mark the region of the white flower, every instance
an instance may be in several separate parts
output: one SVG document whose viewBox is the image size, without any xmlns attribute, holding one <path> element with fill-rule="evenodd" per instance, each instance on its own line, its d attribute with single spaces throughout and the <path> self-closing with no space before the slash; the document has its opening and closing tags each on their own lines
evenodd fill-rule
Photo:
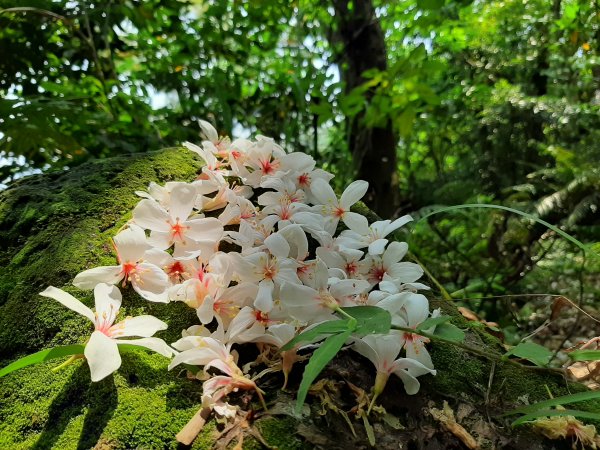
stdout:
<svg viewBox="0 0 600 450">
<path fill-rule="evenodd" d="M 360 264 L 362 273 L 373 286 L 384 280 L 388 281 L 393 280 L 402 283 L 408 283 L 413 282 L 420 278 L 423 274 L 423 269 L 417 264 L 409 262 L 400 262 L 408 250 L 408 245 L 404 242 L 391 242 L 381 256 L 377 255 L 370 255 Z"/>
<path fill-rule="evenodd" d="M 176 353 L 161 339 L 152 337 L 156 332 L 167 328 L 166 324 L 153 316 L 147 315 L 126 318 L 120 322 L 114 323 L 121 305 L 121 292 L 114 286 L 102 283 L 97 285 L 94 290 L 95 304 L 95 312 L 74 297 L 62 290 L 54 287 L 49 287 L 39 295 L 51 298 L 87 318 L 94 323 L 95 329 L 85 347 L 84 353 L 90 368 L 92 381 L 99 381 L 118 369 L 121 364 L 121 359 L 118 349 L 118 344 L 134 345 L 144 347 L 168 357 Z M 122 339 L 120 338 L 138 336 L 143 339 Z"/>
<path fill-rule="evenodd" d="M 355 181 L 346 188 L 339 200 L 330 185 L 320 178 L 313 181 L 311 185 L 311 190 L 312 194 L 323 206 L 316 205 L 314 210 L 319 211 L 327 218 L 325 229 L 332 235 L 335 233 L 339 220 L 343 221 L 347 227 L 356 232 L 365 235 L 368 231 L 368 221 L 364 216 L 350 211 L 350 207 L 360 200 L 365 194 L 368 188 L 368 183 L 361 180 Z"/>
<path fill-rule="evenodd" d="M 239 276 L 242 281 L 257 282 L 259 287 L 254 306 L 262 312 L 269 312 L 273 307 L 273 296 L 275 289 L 279 287 L 284 282 L 296 284 L 301 284 L 296 272 L 297 264 L 294 260 L 286 257 L 289 246 L 285 247 L 283 243 L 286 239 L 270 241 L 273 245 L 268 249 L 274 253 L 259 252 L 246 256 L 242 256 L 236 253 L 230 253 L 235 259 L 236 263 L 234 269 L 235 273 Z"/>
<path fill-rule="evenodd" d="M 351 300 L 365 292 L 369 287 L 368 282 L 360 280 L 340 280 L 332 279 L 331 286 L 329 284 L 327 267 L 319 258 L 314 267 L 312 275 L 307 277 L 308 286 L 294 283 L 283 283 L 280 292 L 280 301 L 291 317 L 303 323 L 313 323 L 331 319 L 334 310 L 341 306 L 355 306 Z"/>
<path fill-rule="evenodd" d="M 123 286 L 129 281 L 135 290 L 145 299 L 156 302 L 168 302 L 167 290 L 170 285 L 168 276 L 165 272 L 155 265 L 144 261 L 146 251 L 152 248 L 148 242 L 142 229 L 134 225 L 116 235 L 113 240 L 117 252 L 118 266 L 107 266 L 93 268 L 78 274 L 73 281 L 74 285 L 82 289 L 92 289 L 99 283 L 115 284 L 123 280 Z"/>
<path fill-rule="evenodd" d="M 384 335 L 368 335 L 360 339 L 355 340 L 352 349 L 370 360 L 376 366 L 377 374 L 374 389 L 374 396 L 371 406 L 373 405 L 377 397 L 383 390 L 390 375 L 394 374 L 402 380 L 407 394 L 412 395 L 416 394 L 420 388 L 420 384 L 416 377 L 429 373 L 435 375 L 435 370 L 426 367 L 419 362 L 409 358 L 397 358 L 401 350 L 404 340 L 401 335 L 391 332 L 390 334 Z"/>
<path fill-rule="evenodd" d="M 387 220 L 379 221 L 372 223 L 364 232 L 356 229 L 344 230 L 338 239 L 339 244 L 351 248 L 360 249 L 368 246 L 368 253 L 372 255 L 379 255 L 383 253 L 388 241 L 386 238 L 388 235 L 412 220 L 412 217 L 405 215 L 393 221 Z"/>
<path fill-rule="evenodd" d="M 399 317 L 393 317 L 393 321 L 394 325 L 415 329 L 425 320 L 429 317 L 429 303 L 426 297 L 420 294 L 410 294 L 406 298 Z M 404 345 L 407 357 L 418 361 L 426 367 L 433 368 L 433 364 L 430 356 L 425 346 L 429 339 L 418 334 L 406 332 L 404 334 Z"/>
<path fill-rule="evenodd" d="M 217 244 L 223 234 L 223 225 L 217 218 L 188 218 L 193 210 L 197 195 L 196 190 L 193 186 L 185 183 L 180 183 L 172 189 L 167 209 L 150 199 L 144 199 L 138 203 L 133 212 L 134 222 L 141 227 L 151 231 L 149 242 L 155 247 L 161 250 L 165 250 L 175 244 L 174 256 L 180 256 L 186 253 L 191 253 L 202 250 L 204 259 L 208 257 L 207 253 L 213 253 L 216 249 Z"/>
</svg>

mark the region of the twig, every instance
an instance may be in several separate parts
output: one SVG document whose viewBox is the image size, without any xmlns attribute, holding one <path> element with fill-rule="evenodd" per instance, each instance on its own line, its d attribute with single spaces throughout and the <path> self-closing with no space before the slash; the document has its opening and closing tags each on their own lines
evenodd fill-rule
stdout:
<svg viewBox="0 0 600 450">
<path fill-rule="evenodd" d="M 176 436 L 177 441 L 185 445 L 190 445 L 198 435 L 204 426 L 213 409 L 205 407 L 198 411 L 182 429 Z"/>
</svg>

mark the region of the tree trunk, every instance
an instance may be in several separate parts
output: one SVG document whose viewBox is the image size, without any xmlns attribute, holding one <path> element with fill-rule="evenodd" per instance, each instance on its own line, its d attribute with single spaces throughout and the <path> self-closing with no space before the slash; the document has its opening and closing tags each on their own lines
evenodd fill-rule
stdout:
<svg viewBox="0 0 600 450">
<path fill-rule="evenodd" d="M 389 119 L 384 127 L 367 127 L 364 123 L 364 113 L 360 113 L 351 120 L 349 135 L 349 148 L 352 154 L 358 178 L 368 181 L 370 186 L 365 201 L 376 213 L 385 218 L 392 216 L 397 210 L 399 202 L 396 149 L 397 139 Z M 365 82 L 362 74 L 367 70 L 372 69 L 387 70 L 387 56 L 384 35 L 371 0 L 333 0 L 337 28 L 335 38 L 343 44 L 342 57 L 345 63 L 342 76 L 346 84 L 346 89 L 348 93 Z M 366 102 L 372 98 L 373 91 L 366 92 Z"/>
</svg>

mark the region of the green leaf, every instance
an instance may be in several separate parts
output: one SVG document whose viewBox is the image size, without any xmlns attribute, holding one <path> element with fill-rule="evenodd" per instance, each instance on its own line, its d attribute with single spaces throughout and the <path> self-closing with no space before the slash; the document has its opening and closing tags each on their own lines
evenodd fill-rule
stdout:
<svg viewBox="0 0 600 450">
<path fill-rule="evenodd" d="M 341 308 L 345 313 L 356 319 L 357 323 L 355 333 L 363 335 L 370 334 L 387 334 L 391 327 L 391 316 L 389 312 L 376 306 L 358 306 L 354 307 L 349 307 Z"/>
<path fill-rule="evenodd" d="M 584 418 L 591 419 L 600 420 L 600 413 L 596 413 L 592 412 L 576 410 L 560 409 L 551 409 L 547 410 L 542 410 L 529 414 L 523 416 L 514 421 L 511 425 L 514 426 L 521 425 L 525 423 L 542 417 L 563 416 L 571 416 Z"/>
<path fill-rule="evenodd" d="M 575 361 L 593 361 L 600 360 L 600 350 L 577 350 L 572 352 L 567 355 Z"/>
<path fill-rule="evenodd" d="M 398 129 L 402 137 L 408 137 L 412 133 L 414 121 L 416 117 L 416 110 L 410 107 L 406 108 L 396 119 Z"/>
<path fill-rule="evenodd" d="M 567 395 L 543 401 L 530 405 L 525 406 L 515 409 L 503 414 L 505 416 L 516 414 L 527 414 L 546 408 L 561 405 L 596 399 L 600 399 L 600 391 L 587 391 L 574 394 Z"/>
<path fill-rule="evenodd" d="M 502 359 L 507 359 L 511 355 L 526 359 L 538 366 L 545 366 L 549 363 L 551 358 L 552 358 L 553 352 L 542 346 L 531 342 L 522 342 L 503 355 Z"/>
<path fill-rule="evenodd" d="M 431 328 L 439 325 L 449 321 L 451 318 L 451 316 L 439 316 L 437 317 L 431 317 L 422 322 L 417 326 L 416 331 L 426 331 Z"/>
<path fill-rule="evenodd" d="M 457 342 L 462 342 L 465 338 L 465 333 L 461 329 L 454 325 L 450 323 L 442 323 L 436 327 L 434 335 L 444 339 L 448 341 Z"/>
<path fill-rule="evenodd" d="M 334 357 L 338 352 L 352 333 L 352 330 L 347 330 L 344 332 L 329 336 L 313 354 L 310 359 L 304 371 L 302 380 L 298 392 L 298 394 L 295 411 L 299 414 L 305 401 L 309 389 L 313 382 L 325 367 Z"/>
<path fill-rule="evenodd" d="M 24 357 L 12 363 L 0 370 L 0 378 L 16 370 L 32 365 L 58 358 L 80 354 L 84 354 L 84 345 L 78 344 L 72 344 L 74 345 L 61 346 L 43 350 L 38 352 Z"/>
<path fill-rule="evenodd" d="M 355 328 L 350 328 L 349 319 L 344 319 L 342 320 L 336 320 L 324 322 L 308 330 L 303 332 L 296 336 L 282 347 L 280 350 L 285 351 L 289 350 L 301 342 L 314 342 L 316 339 L 325 334 L 334 334 L 344 332 L 348 330 L 353 331 Z"/>
</svg>

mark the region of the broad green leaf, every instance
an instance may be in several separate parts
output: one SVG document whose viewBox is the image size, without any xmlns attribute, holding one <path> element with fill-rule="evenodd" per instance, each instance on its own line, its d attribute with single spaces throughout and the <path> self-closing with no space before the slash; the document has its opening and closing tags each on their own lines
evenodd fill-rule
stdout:
<svg viewBox="0 0 600 450">
<path fill-rule="evenodd" d="M 451 318 L 451 316 L 439 316 L 437 317 L 431 317 L 422 322 L 417 326 L 416 331 L 426 331 L 431 328 L 439 325 L 449 321 Z"/>
<path fill-rule="evenodd" d="M 521 425 L 527 422 L 540 418 L 544 417 L 561 416 L 571 416 L 585 418 L 589 419 L 600 420 L 600 413 L 596 413 L 592 412 L 576 410 L 560 409 L 551 409 L 547 410 L 541 410 L 521 417 L 514 421 L 511 425 L 514 426 Z"/>
<path fill-rule="evenodd" d="M 434 335 L 444 339 L 448 341 L 457 342 L 462 342 L 465 337 L 465 333 L 461 329 L 454 325 L 450 323 L 442 323 L 437 326 L 435 330 Z"/>
<path fill-rule="evenodd" d="M 356 329 L 354 331 L 358 334 L 364 335 L 369 334 L 387 334 L 391 327 L 391 316 L 389 312 L 381 308 L 374 306 L 357 306 L 355 307 L 349 307 L 341 308 L 344 312 L 356 319 L 357 323 Z"/>
<path fill-rule="evenodd" d="M 334 357 L 338 352 L 352 333 L 351 329 L 344 332 L 329 336 L 313 354 L 310 359 L 304 371 L 302 380 L 298 391 L 298 395 L 296 405 L 296 413 L 300 412 L 305 401 L 309 389 L 313 382 L 325 367 Z"/>
<path fill-rule="evenodd" d="M 575 361 L 593 361 L 600 360 L 600 350 L 577 350 L 572 352 L 567 355 Z"/>
<path fill-rule="evenodd" d="M 503 355 L 503 359 L 507 359 L 511 355 L 526 359 L 538 366 L 546 366 L 552 357 L 553 353 L 548 349 L 538 344 L 531 342 L 522 342 Z"/>
<path fill-rule="evenodd" d="M 345 319 L 341 320 L 337 320 L 324 322 L 308 330 L 303 332 L 296 336 L 282 347 L 281 346 L 281 351 L 285 351 L 289 350 L 301 342 L 314 342 L 316 339 L 325 334 L 334 334 L 344 332 L 348 330 L 354 331 L 354 328 L 350 328 L 349 319 Z"/>
<path fill-rule="evenodd" d="M 600 399 L 600 391 L 587 391 L 554 398 L 518 408 L 503 414 L 505 416 L 516 414 L 527 414 L 546 408 L 589 400 Z"/>
<path fill-rule="evenodd" d="M 0 370 L 0 378 L 16 370 L 32 365 L 58 358 L 80 354 L 84 354 L 84 345 L 78 344 L 72 344 L 74 345 L 61 346 L 43 350 L 38 352 L 24 357 L 12 363 Z"/>
</svg>

